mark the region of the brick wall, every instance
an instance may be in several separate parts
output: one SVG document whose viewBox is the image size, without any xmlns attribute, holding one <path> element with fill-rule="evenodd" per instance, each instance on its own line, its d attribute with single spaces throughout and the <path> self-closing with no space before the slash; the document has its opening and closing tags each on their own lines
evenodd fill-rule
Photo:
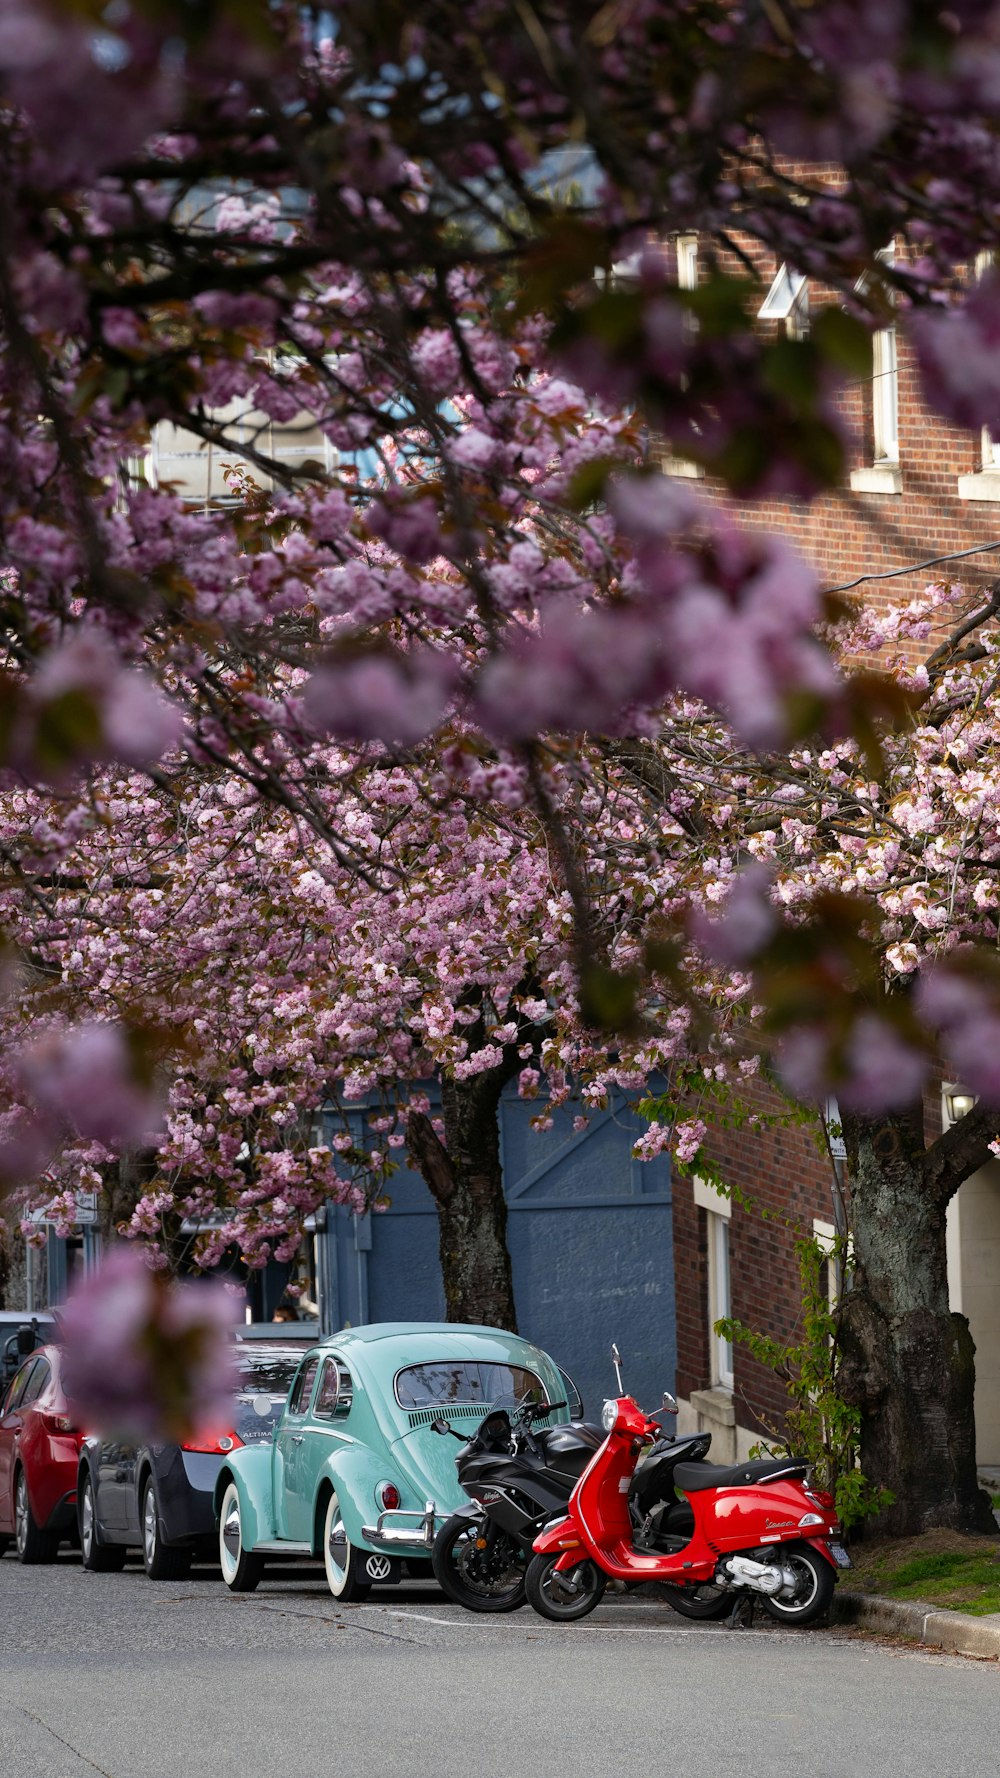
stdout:
<svg viewBox="0 0 1000 1778">
<path fill-rule="evenodd" d="M 975 591 L 1000 575 L 1000 552 L 930 569 L 914 569 L 911 564 L 983 543 L 1000 543 L 1000 503 L 959 499 L 958 479 L 982 469 L 982 439 L 945 423 L 924 404 L 914 359 L 901 330 L 897 340 L 900 492 L 879 494 L 853 491 L 848 485 L 811 503 L 736 501 L 709 477 L 699 484 L 702 491 L 743 525 L 784 531 L 816 566 L 826 588 L 902 567 L 912 571 L 892 580 L 861 585 L 856 595 L 879 609 L 919 595 L 932 579 L 959 580 Z M 798 1232 L 811 1233 L 814 1217 L 832 1223 L 831 1169 L 805 1130 L 713 1132 L 705 1143 L 726 1178 L 754 1201 L 754 1212 L 734 1205 L 730 1229 L 731 1292 L 734 1316 L 783 1340 L 794 1332 L 802 1307 L 793 1244 Z M 695 1207 L 690 1180 L 678 1180 L 673 1198 L 677 1297 L 678 1393 L 684 1397 L 711 1384 L 706 1212 Z M 737 1345 L 734 1351 L 734 1403 L 738 1422 L 756 1431 L 765 1417 L 779 1421 L 787 1401 L 781 1382 Z M 872 384 L 863 382 L 846 391 L 841 407 L 852 438 L 848 471 L 873 466 Z M 940 1129 L 940 1082 L 933 1084 L 926 1101 L 928 1140 Z M 778 268 L 753 255 L 765 280 Z M 833 293 L 813 292 L 813 313 Z"/>
<path fill-rule="evenodd" d="M 1000 543 L 1000 502 L 960 500 L 957 478 L 977 473 L 982 467 L 982 439 L 943 422 L 923 401 L 913 356 L 901 333 L 898 342 L 900 494 L 855 493 L 847 486 L 811 502 L 735 502 L 707 477 L 702 486 L 712 500 L 726 507 L 743 525 L 782 530 L 818 568 L 825 587 L 841 585 L 863 575 L 882 573 L 982 543 Z M 979 588 L 1000 573 L 1000 548 L 995 556 L 985 555 L 861 586 L 859 596 L 882 609 L 921 593 L 931 580 L 954 579 Z M 852 436 L 849 469 L 860 469 L 872 466 L 871 384 L 860 384 L 848 391 L 842 405 Z"/>
<path fill-rule="evenodd" d="M 724 1177 L 753 1208 L 733 1202 L 730 1229 L 730 1266 L 733 1315 L 756 1330 L 783 1339 L 794 1331 L 800 1312 L 799 1279 L 792 1245 L 800 1234 L 811 1234 L 814 1217 L 832 1223 L 831 1171 L 807 1129 L 796 1127 L 759 1130 L 710 1131 L 704 1145 Z M 678 1358 L 677 1393 L 684 1397 L 711 1385 L 706 1211 L 695 1206 L 691 1180 L 675 1181 L 673 1208 Z M 734 1349 L 734 1400 L 739 1423 L 752 1429 L 764 1429 L 761 1416 L 780 1421 L 787 1400 L 781 1382 L 738 1344 Z M 761 1111 L 778 1112 L 781 1102 L 762 1085 L 754 1096 Z"/>
</svg>

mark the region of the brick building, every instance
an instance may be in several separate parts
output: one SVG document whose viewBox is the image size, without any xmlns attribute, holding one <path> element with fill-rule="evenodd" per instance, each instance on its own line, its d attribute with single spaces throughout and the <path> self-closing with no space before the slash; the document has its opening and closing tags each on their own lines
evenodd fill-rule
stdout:
<svg viewBox="0 0 1000 1778">
<path fill-rule="evenodd" d="M 879 608 L 911 598 L 933 580 L 949 578 L 979 590 L 1000 576 L 1000 443 L 986 433 L 971 435 L 943 421 L 923 401 L 917 366 L 902 334 L 889 325 L 875 336 L 872 378 L 847 389 L 841 406 L 853 439 L 846 485 L 810 503 L 772 500 L 755 505 L 737 502 L 693 464 L 668 456 L 662 465 L 670 474 L 698 480 L 704 493 L 746 524 L 784 531 L 816 565 L 824 587 L 837 588 L 861 580 L 856 595 Z M 736 1459 L 781 1413 L 785 1400 L 781 1382 L 740 1347 L 730 1348 L 711 1331 L 718 1314 L 729 1313 L 763 1333 L 785 1338 L 794 1331 L 802 1308 L 793 1243 L 799 1233 L 830 1238 L 835 1228 L 834 1167 L 805 1128 L 719 1132 L 709 1138 L 710 1150 L 723 1175 L 755 1208 L 719 1196 L 701 1181 L 678 1181 L 674 1193 L 674 1241 L 677 1295 L 678 1388 L 682 1430 L 711 1429 L 715 1460 Z M 953 1307 L 968 1317 L 977 1349 L 976 1419 L 979 1463 L 1000 1464 L 1000 1164 L 994 1161 L 964 1184 L 949 1209 L 949 1280 Z M 790 267 L 758 262 L 766 290 L 760 325 L 807 331 L 810 307 L 832 299 L 832 293 L 812 291 Z M 929 1136 L 957 1109 L 952 1102 L 957 1083 L 943 1083 L 926 1103 Z M 682 285 L 697 279 L 697 243 L 689 236 L 678 243 L 678 273 Z M 958 562 L 916 566 L 980 546 L 987 548 Z"/>
</svg>

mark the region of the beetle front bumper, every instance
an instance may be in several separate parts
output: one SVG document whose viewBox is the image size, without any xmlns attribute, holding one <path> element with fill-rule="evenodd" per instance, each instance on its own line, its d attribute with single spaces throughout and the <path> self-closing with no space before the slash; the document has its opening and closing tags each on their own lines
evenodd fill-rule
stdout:
<svg viewBox="0 0 1000 1778">
<path fill-rule="evenodd" d="M 377 1547 L 389 1547 L 404 1546 L 412 1549 L 422 1547 L 429 1549 L 434 1540 L 436 1527 L 436 1503 L 432 1500 L 427 1502 L 423 1512 L 394 1509 L 380 1512 L 375 1526 L 362 1526 L 362 1536 L 366 1542 Z M 386 1522 L 400 1520 L 410 1521 L 407 1525 Z"/>
</svg>

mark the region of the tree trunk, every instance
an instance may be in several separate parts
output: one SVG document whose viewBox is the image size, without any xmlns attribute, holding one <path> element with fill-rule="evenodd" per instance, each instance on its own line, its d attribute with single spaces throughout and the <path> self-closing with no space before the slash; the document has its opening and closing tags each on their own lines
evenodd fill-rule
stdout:
<svg viewBox="0 0 1000 1778">
<path fill-rule="evenodd" d="M 912 1536 L 935 1524 L 963 1531 L 997 1531 L 988 1500 L 977 1484 L 974 1411 L 974 1347 L 966 1318 L 950 1312 L 946 1258 L 946 1208 L 956 1183 L 942 1171 L 937 1144 L 925 1151 L 921 1106 L 903 1113 L 866 1118 L 844 1112 L 842 1118 L 849 1159 L 855 1268 L 841 1317 L 842 1392 L 861 1412 L 861 1467 L 871 1482 L 890 1491 L 895 1500 L 869 1525 L 881 1535 Z"/>
<path fill-rule="evenodd" d="M 426 1114 L 411 1112 L 408 1121 L 408 1150 L 433 1194 L 438 1209 L 440 1257 L 448 1321 L 481 1324 L 517 1331 L 510 1258 L 506 1243 L 507 1214 L 500 1158 L 498 1115 L 500 1093 L 509 1071 L 498 1069 L 469 1080 L 441 1079 L 442 1109 L 445 1137 L 443 1145 Z"/>
</svg>

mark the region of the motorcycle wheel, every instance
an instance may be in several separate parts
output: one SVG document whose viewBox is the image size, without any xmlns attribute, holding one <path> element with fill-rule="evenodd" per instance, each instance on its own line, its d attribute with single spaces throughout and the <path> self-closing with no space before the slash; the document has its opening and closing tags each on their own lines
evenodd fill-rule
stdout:
<svg viewBox="0 0 1000 1778">
<path fill-rule="evenodd" d="M 439 1585 L 452 1602 L 474 1612 L 496 1613 L 513 1611 L 522 1607 L 526 1601 L 523 1557 L 503 1532 L 496 1532 L 486 1548 L 479 1547 L 486 1535 L 486 1522 L 457 1515 L 448 1520 L 437 1535 L 432 1548 L 432 1566 Z"/>
<path fill-rule="evenodd" d="M 762 1601 L 765 1611 L 773 1618 L 782 1623 L 805 1624 L 813 1622 L 825 1613 L 833 1596 L 836 1578 L 835 1570 L 827 1560 L 804 1542 L 782 1546 L 780 1557 L 782 1563 L 790 1567 L 796 1575 L 797 1586 L 794 1598 L 764 1597 Z"/>
<path fill-rule="evenodd" d="M 666 1583 L 660 1583 L 660 1590 L 672 1608 L 686 1618 L 703 1621 L 713 1621 L 721 1619 L 733 1610 L 733 1592 L 714 1586 L 710 1581 L 688 1588 L 676 1587 Z"/>
<path fill-rule="evenodd" d="M 556 1572 L 555 1564 L 558 1559 L 556 1554 L 537 1554 L 528 1563 L 525 1575 L 525 1584 L 528 1601 L 539 1614 L 553 1622 L 568 1622 L 582 1618 L 595 1609 L 605 1592 L 606 1576 L 596 1565 L 588 1560 L 569 1570 Z"/>
</svg>

